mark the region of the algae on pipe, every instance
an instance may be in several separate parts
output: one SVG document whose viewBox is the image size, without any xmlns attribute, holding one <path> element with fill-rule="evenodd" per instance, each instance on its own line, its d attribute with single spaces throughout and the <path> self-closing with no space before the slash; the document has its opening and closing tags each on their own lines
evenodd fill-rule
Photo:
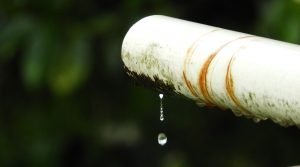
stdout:
<svg viewBox="0 0 300 167">
<path fill-rule="evenodd" d="M 166 89 L 187 97 L 193 100 L 197 103 L 213 106 L 217 106 L 224 109 L 230 109 L 237 115 L 243 115 L 247 117 L 252 118 L 256 121 L 270 119 L 283 126 L 300 125 L 300 46 L 292 44 L 269 39 L 219 28 L 163 16 L 154 15 L 142 19 L 133 25 L 125 36 L 122 46 L 122 58 L 129 75 L 135 78 L 150 81 L 153 85 L 157 84 L 158 89 Z"/>
</svg>

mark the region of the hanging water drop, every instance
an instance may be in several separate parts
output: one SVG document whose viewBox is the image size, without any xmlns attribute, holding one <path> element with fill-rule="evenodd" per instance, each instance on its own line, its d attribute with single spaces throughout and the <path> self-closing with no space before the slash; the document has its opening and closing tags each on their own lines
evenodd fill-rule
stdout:
<svg viewBox="0 0 300 167">
<path fill-rule="evenodd" d="M 233 114 L 238 117 L 244 116 L 243 115 L 240 110 L 234 109 L 232 109 Z"/>
<path fill-rule="evenodd" d="M 165 134 L 163 133 L 159 133 L 158 138 L 158 143 L 162 146 L 166 144 L 167 142 L 167 138 Z"/>
<path fill-rule="evenodd" d="M 259 118 L 253 118 L 253 121 L 256 123 L 258 123 L 262 120 Z"/>
</svg>

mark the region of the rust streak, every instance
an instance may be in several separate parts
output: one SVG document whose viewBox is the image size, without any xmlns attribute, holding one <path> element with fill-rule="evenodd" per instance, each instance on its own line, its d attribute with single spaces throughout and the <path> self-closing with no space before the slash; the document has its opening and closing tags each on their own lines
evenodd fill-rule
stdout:
<svg viewBox="0 0 300 167">
<path fill-rule="evenodd" d="M 203 34 L 196 40 L 192 43 L 191 47 L 188 48 L 187 53 L 184 60 L 183 72 L 182 77 L 183 75 L 183 79 L 186 84 L 186 85 L 191 93 L 195 96 L 197 96 L 197 94 L 191 83 L 187 78 L 186 72 L 188 63 L 190 62 L 191 58 L 195 51 L 197 47 L 197 45 L 200 39 L 207 35 L 208 34 L 219 30 L 220 29 L 215 29 L 213 30 Z"/>
<path fill-rule="evenodd" d="M 207 103 L 207 104 L 212 105 L 213 105 L 212 100 L 212 99 L 209 94 L 208 91 L 206 84 L 207 78 L 208 68 L 214 57 L 216 56 L 217 52 L 215 53 L 210 56 L 209 57 L 204 64 L 202 70 L 201 68 L 199 80 L 200 89 Z"/>
<path fill-rule="evenodd" d="M 184 70 L 183 72 L 183 78 L 187 86 L 191 93 L 195 96 L 197 96 L 197 95 L 193 87 L 192 86 L 190 81 L 188 79 L 187 81 L 186 75 Z"/>
<path fill-rule="evenodd" d="M 248 114 L 250 114 L 250 112 L 244 107 L 243 107 L 235 95 L 234 90 L 234 82 L 231 71 L 231 67 L 234 61 L 236 53 L 239 52 L 242 47 L 240 47 L 233 55 L 230 60 L 228 65 L 226 73 L 226 78 L 224 79 L 226 79 L 225 83 L 226 85 L 226 89 L 227 93 L 236 106 L 242 111 Z"/>
<path fill-rule="evenodd" d="M 209 67 L 212 61 L 221 50 L 230 44 L 238 40 L 250 37 L 254 37 L 252 36 L 245 36 L 234 39 L 228 42 L 223 45 L 210 55 L 203 65 L 203 66 L 201 70 L 199 76 L 200 74 L 199 81 L 199 86 L 202 93 L 205 99 L 208 104 L 213 105 L 213 100 L 210 94 L 209 93 L 207 85 L 207 76 Z"/>
<path fill-rule="evenodd" d="M 231 66 L 234 59 L 234 56 L 232 57 L 231 58 L 228 65 L 226 75 L 226 89 L 229 96 L 236 105 L 240 108 L 241 108 L 241 106 L 235 95 L 234 90 L 234 83 L 232 77 L 231 70 Z"/>
</svg>

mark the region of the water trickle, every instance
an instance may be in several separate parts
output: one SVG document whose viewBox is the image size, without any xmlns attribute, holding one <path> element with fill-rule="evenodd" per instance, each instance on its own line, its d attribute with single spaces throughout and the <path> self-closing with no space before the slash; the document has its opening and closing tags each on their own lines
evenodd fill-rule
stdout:
<svg viewBox="0 0 300 167">
<path fill-rule="evenodd" d="M 160 102 L 160 121 L 163 121 L 164 120 L 163 109 L 163 97 L 164 95 L 163 94 L 159 94 Z"/>
<path fill-rule="evenodd" d="M 159 94 L 160 102 L 160 120 L 161 122 L 164 121 L 163 105 L 163 96 L 164 96 L 163 94 Z M 162 146 L 166 144 L 167 142 L 167 138 L 165 134 L 163 133 L 159 133 L 158 136 L 158 143 Z"/>
<path fill-rule="evenodd" d="M 159 133 L 158 138 L 158 143 L 163 146 L 164 145 L 167 143 L 167 138 L 165 134 L 163 133 Z"/>
</svg>

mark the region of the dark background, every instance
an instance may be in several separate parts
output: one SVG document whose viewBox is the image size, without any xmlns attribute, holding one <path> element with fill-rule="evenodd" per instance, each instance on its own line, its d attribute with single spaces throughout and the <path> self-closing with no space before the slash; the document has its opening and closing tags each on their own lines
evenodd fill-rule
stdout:
<svg viewBox="0 0 300 167">
<path fill-rule="evenodd" d="M 159 102 L 158 93 L 152 90 L 137 86 L 125 74 L 120 54 L 122 40 L 131 25 L 143 17 L 153 14 L 161 14 L 238 31 L 300 44 L 300 0 L 241 1 L 237 0 L 220 1 L 214 0 L 185 1 L 157 0 L 125 0 L 121 1 L 97 0 L 0 0 L 0 166 L 26 167 L 69 166 L 81 166 L 92 167 L 96 166 L 127 167 L 135 166 L 142 167 L 158 166 L 165 167 L 223 166 L 257 166 L 287 166 L 300 164 L 300 131 L 295 127 L 284 128 L 269 121 L 264 121 L 258 124 L 249 119 L 235 117 L 231 112 L 210 108 L 199 108 L 191 101 L 182 97 L 172 96 L 164 98 L 165 120 L 162 125 L 159 120 Z M 157 134 L 162 131 L 168 135 L 168 143 L 163 147 L 157 144 Z"/>
</svg>

